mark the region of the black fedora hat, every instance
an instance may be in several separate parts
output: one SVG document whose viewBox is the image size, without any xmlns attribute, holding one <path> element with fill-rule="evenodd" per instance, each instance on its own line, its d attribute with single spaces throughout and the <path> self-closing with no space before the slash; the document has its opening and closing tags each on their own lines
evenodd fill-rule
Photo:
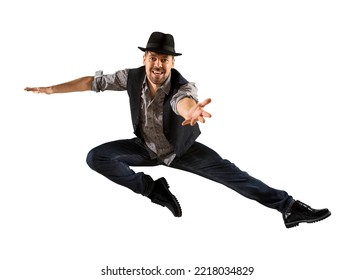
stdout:
<svg viewBox="0 0 355 280">
<path fill-rule="evenodd" d="M 141 50 L 144 51 L 150 51 L 158 53 L 171 55 L 176 56 L 178 56 L 182 54 L 180 53 L 176 53 L 175 50 L 174 39 L 172 35 L 171 34 L 167 34 L 160 32 L 153 32 L 150 37 L 146 46 L 146 48 L 141 47 L 137 47 Z"/>
</svg>

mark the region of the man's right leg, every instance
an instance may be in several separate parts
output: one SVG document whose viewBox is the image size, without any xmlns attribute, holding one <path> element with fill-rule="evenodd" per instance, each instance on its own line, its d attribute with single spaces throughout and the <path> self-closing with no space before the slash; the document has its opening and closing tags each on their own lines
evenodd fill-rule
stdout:
<svg viewBox="0 0 355 280">
<path fill-rule="evenodd" d="M 169 188 L 164 178 L 159 179 L 154 181 L 151 176 L 147 175 L 142 172 L 135 173 L 129 166 L 156 166 L 160 164 L 158 160 L 151 158 L 142 141 L 137 138 L 120 140 L 105 143 L 91 150 L 88 154 L 87 159 L 87 163 L 91 168 L 104 176 L 114 182 L 130 189 L 136 193 L 141 194 L 150 198 L 152 202 L 168 208 L 175 216 L 180 217 L 181 215 L 181 208 L 175 196 L 168 190 Z"/>
<path fill-rule="evenodd" d="M 150 193 L 153 181 L 151 177 L 142 172 L 136 173 L 129 166 L 154 166 L 159 165 L 157 161 L 151 159 L 143 143 L 137 138 L 132 139 L 118 140 L 103 144 L 93 149 L 88 153 L 87 160 L 87 164 L 94 170 L 116 183 L 126 187 L 139 194 L 146 195 Z"/>
</svg>

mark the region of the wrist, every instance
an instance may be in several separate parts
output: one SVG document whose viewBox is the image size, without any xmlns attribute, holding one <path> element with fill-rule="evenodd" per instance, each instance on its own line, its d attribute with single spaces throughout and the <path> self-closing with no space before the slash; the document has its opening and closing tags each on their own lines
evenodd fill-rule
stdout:
<svg viewBox="0 0 355 280">
<path fill-rule="evenodd" d="M 196 101 L 188 96 L 186 96 L 179 101 L 177 105 L 177 110 L 180 116 L 181 116 L 186 119 L 191 108 L 196 105 Z"/>
</svg>

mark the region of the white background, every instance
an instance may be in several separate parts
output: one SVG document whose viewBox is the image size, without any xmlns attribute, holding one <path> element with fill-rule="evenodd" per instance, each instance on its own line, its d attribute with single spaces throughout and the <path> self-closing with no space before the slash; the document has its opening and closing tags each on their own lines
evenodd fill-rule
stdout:
<svg viewBox="0 0 355 280">
<path fill-rule="evenodd" d="M 1 70 L 0 115 L 1 126 L 0 165 L 0 235 L 0 279 L 107 279 L 100 273 L 104 267 L 149 268 L 183 268 L 192 272 L 187 276 L 159 278 L 166 279 L 238 279 L 238 276 L 193 276 L 195 266 L 254 266 L 255 274 L 244 279 L 351 279 L 353 275 L 354 243 L 353 216 L 354 174 L 354 76 L 355 72 L 354 11 L 350 1 L 146 1 L 139 0 L 120 1 L 32 1 L 2 1 L 0 12 L 1 47 L 0 56 Z M 286 190 L 294 197 L 316 208 L 328 207 L 333 215 L 322 222 L 286 229 L 280 214 L 243 197 L 223 186 L 191 174 L 162 167 L 135 169 L 145 171 L 156 179 L 165 175 L 183 208 L 183 218 L 174 218 L 169 211 L 91 171 L 85 161 L 87 152 L 98 144 L 117 139 L 133 137 L 126 92 L 107 92 L 98 94 L 90 92 L 46 96 L 26 92 L 22 89 L 27 86 L 47 86 L 67 81 L 102 70 L 106 73 L 142 65 L 142 53 L 137 47 L 144 46 L 153 30 L 174 34 L 177 51 L 184 54 L 176 59 L 175 67 L 189 80 L 197 83 L 201 100 L 211 96 L 213 101 L 207 108 L 214 116 L 201 126 L 202 135 L 199 139 L 244 170 L 273 187 Z M 152 279 L 157 277 L 112 276 L 108 279 Z"/>
</svg>

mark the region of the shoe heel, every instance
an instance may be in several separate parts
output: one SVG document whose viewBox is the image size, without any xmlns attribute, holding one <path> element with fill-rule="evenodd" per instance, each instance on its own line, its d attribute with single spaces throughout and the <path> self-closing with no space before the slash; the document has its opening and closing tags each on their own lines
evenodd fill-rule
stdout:
<svg viewBox="0 0 355 280">
<path fill-rule="evenodd" d="M 295 227 L 299 225 L 299 223 L 295 222 L 297 223 L 293 223 L 285 224 L 286 228 L 290 228 Z"/>
</svg>

